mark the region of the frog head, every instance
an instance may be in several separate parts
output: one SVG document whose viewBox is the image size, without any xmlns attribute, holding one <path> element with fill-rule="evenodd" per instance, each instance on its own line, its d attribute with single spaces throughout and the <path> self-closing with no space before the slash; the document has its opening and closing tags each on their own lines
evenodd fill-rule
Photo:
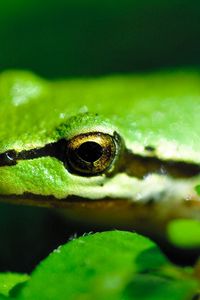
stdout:
<svg viewBox="0 0 200 300">
<path fill-rule="evenodd" d="M 194 217 L 200 200 L 195 188 L 200 183 L 199 124 L 199 114 L 200 110 L 198 94 L 199 75 L 191 72 L 176 72 L 146 75 L 117 76 L 95 79 L 48 82 L 28 72 L 12 71 L 1 74 L 0 85 L 1 116 L 0 133 L 0 194 L 2 200 L 11 202 L 60 208 L 65 208 L 71 217 L 78 210 L 78 218 L 89 216 L 96 222 L 131 225 L 134 229 L 136 223 L 146 228 L 141 220 L 149 220 L 149 225 L 165 224 L 170 217 Z M 193 208 L 188 210 L 188 205 Z"/>
</svg>

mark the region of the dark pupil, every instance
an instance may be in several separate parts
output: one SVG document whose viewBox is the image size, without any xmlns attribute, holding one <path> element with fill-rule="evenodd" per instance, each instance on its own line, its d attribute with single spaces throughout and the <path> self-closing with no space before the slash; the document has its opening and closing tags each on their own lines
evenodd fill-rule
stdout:
<svg viewBox="0 0 200 300">
<path fill-rule="evenodd" d="M 81 145 L 80 146 L 77 151 L 78 156 L 83 160 L 87 161 L 88 162 L 94 162 L 99 159 L 102 156 L 103 150 L 102 148 L 98 143 L 90 141 L 88 142 L 86 142 Z"/>
</svg>

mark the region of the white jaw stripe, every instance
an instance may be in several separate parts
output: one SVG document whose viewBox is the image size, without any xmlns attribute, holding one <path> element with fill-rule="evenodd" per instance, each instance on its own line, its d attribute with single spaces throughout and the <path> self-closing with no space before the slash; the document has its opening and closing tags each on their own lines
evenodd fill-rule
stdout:
<svg viewBox="0 0 200 300">
<path fill-rule="evenodd" d="M 68 195 L 72 195 L 82 197 L 86 199 L 91 199 L 91 200 L 107 198 L 116 199 L 126 199 L 130 201 L 137 202 L 145 203 L 151 201 L 175 201 L 186 201 L 193 200 L 200 201 L 200 198 L 197 194 L 194 187 L 200 183 L 200 176 L 195 177 L 191 179 L 175 179 L 165 175 L 150 174 L 143 179 L 138 179 L 134 177 L 131 177 L 124 173 L 120 173 L 111 178 L 105 178 L 94 185 L 89 186 L 85 185 L 77 186 L 76 190 L 70 191 Z"/>
</svg>

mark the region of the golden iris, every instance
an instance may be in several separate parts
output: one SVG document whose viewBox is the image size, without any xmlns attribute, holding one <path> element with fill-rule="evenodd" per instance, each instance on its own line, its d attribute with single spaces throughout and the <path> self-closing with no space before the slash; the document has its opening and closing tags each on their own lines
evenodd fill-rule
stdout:
<svg viewBox="0 0 200 300">
<path fill-rule="evenodd" d="M 91 132 L 89 133 L 81 134 L 74 137 L 68 141 L 67 146 L 67 162 L 70 172 L 82 175 L 91 176 L 98 175 L 106 171 L 111 167 L 112 163 L 116 156 L 117 148 L 117 142 L 115 138 L 111 135 L 99 132 Z"/>
</svg>

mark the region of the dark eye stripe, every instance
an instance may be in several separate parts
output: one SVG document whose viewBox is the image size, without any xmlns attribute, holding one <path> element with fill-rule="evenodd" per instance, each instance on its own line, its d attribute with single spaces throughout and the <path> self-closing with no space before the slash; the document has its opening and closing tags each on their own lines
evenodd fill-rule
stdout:
<svg viewBox="0 0 200 300">
<path fill-rule="evenodd" d="M 156 157 L 144 157 L 140 155 L 133 153 L 124 147 L 113 173 L 114 174 L 118 172 L 123 172 L 133 177 L 142 178 L 150 173 L 154 173 L 164 175 L 168 175 L 175 178 L 190 178 L 196 176 L 200 174 L 200 165 L 198 164 L 179 161 L 167 160 L 162 160 Z M 26 160 L 49 156 L 50 157 L 54 157 L 61 161 L 71 173 L 71 170 L 66 162 L 66 151 L 68 140 L 63 139 L 54 143 L 48 144 L 45 147 L 22 151 L 18 153 L 14 150 L 10 150 L 0 154 L 0 167 L 7 166 L 11 166 L 17 164 L 17 161 L 22 160 Z M 98 157 L 93 157 L 89 160 L 94 160 Z M 79 155 L 83 156 L 83 152 L 82 154 L 78 151 Z M 85 158 L 87 162 L 87 158 L 85 157 Z M 100 150 L 99 153 L 100 156 Z"/>
<path fill-rule="evenodd" d="M 136 177 L 138 178 L 142 178 L 150 174 L 168 175 L 174 178 L 190 178 L 196 176 L 200 174 L 200 165 L 198 164 L 191 163 L 179 161 L 167 160 L 162 160 L 156 157 L 157 156 L 146 157 L 136 154 L 134 154 L 126 149 L 125 150 L 123 156 L 123 160 L 119 168 L 119 172 L 124 172 L 130 176 Z"/>
<path fill-rule="evenodd" d="M 10 150 L 4 153 L 0 154 L 0 166 L 9 166 L 16 165 L 19 160 L 27 160 L 34 159 L 47 156 L 54 157 L 63 162 L 64 166 L 68 169 L 69 172 L 77 174 L 84 176 L 93 176 L 98 175 L 102 173 L 107 170 L 114 159 L 117 153 L 116 149 L 119 138 L 120 137 L 116 134 L 113 136 L 99 132 L 90 132 L 92 133 L 81 134 L 69 140 L 63 139 L 58 141 L 54 143 L 47 144 L 45 147 L 22 151 L 17 153 L 16 151 Z"/>
</svg>

